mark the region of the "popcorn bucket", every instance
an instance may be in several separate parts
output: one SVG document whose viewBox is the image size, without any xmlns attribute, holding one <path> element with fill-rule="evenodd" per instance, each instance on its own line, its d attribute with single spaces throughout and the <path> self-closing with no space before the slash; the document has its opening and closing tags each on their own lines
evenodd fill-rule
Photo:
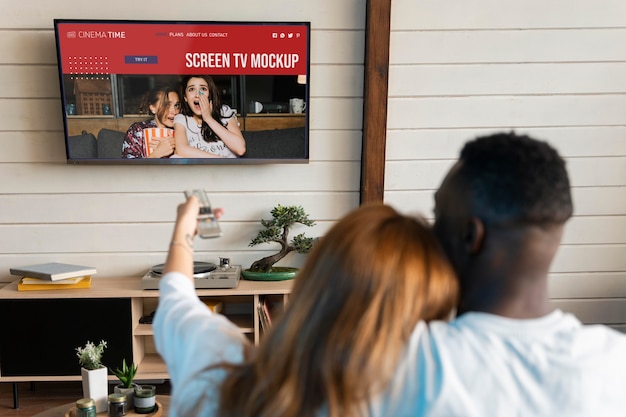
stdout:
<svg viewBox="0 0 626 417">
<path fill-rule="evenodd" d="M 143 130 L 144 138 L 145 142 L 146 156 L 148 156 L 152 153 L 153 149 L 149 145 L 151 140 L 156 139 L 161 139 L 171 137 L 174 135 L 174 130 L 169 128 L 147 128 Z"/>
</svg>

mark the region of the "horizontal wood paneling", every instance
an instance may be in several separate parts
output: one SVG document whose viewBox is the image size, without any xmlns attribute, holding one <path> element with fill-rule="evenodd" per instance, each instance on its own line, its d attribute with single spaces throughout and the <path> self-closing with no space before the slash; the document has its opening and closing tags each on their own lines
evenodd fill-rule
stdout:
<svg viewBox="0 0 626 417">
<path fill-rule="evenodd" d="M 571 2 L 567 0 L 504 2 L 493 0 L 435 2 L 424 0 L 399 0 L 393 2 L 390 50 L 388 122 L 386 152 L 385 201 L 402 211 L 422 213 L 432 222 L 433 195 L 467 140 L 499 131 L 511 130 L 548 141 L 565 157 L 572 182 L 575 215 L 568 224 L 550 274 L 550 294 L 557 306 L 578 315 L 585 323 L 605 323 L 626 333 L 626 112 L 626 49 L 622 47 L 626 40 L 626 2 L 619 0 L 582 1 Z"/>
<path fill-rule="evenodd" d="M 280 191 L 357 191 L 360 178 L 359 162 L 312 162 L 307 164 L 252 165 L 236 166 L 140 166 L 128 167 L 92 165 L 40 164 L 0 164 L 0 176 L 5 182 L 4 193 L 91 193 L 95 191 L 106 193 L 123 191 L 128 192 L 174 192 L 192 188 L 206 188 L 214 192 L 237 191 L 275 192 Z M 25 183 L 22 178 L 33 178 Z"/>
<path fill-rule="evenodd" d="M 626 27 L 611 27 L 613 28 L 557 30 L 548 29 L 526 30 L 513 29 L 505 30 L 407 31 L 391 32 L 390 65 L 438 63 L 471 63 L 490 64 L 494 63 L 587 62 L 623 61 L 626 57 L 626 51 L 622 46 L 626 41 Z"/>
<path fill-rule="evenodd" d="M 410 129 L 389 129 L 387 135 L 387 146 L 386 157 L 388 161 L 400 160 L 445 159 L 456 159 L 465 142 L 474 138 L 491 134 L 504 130 L 495 128 L 439 129 L 429 129 L 414 128 Z M 535 128 L 528 127 L 514 128 L 518 134 L 526 134 L 547 141 L 558 150 L 563 157 L 622 156 L 626 156 L 626 126 L 604 126 L 578 127 L 557 127 Z"/>
<path fill-rule="evenodd" d="M 623 300 L 617 299 L 603 299 L 601 300 L 552 300 L 552 304 L 556 307 L 576 315 L 583 323 L 590 324 L 626 324 L 626 304 Z"/>
<path fill-rule="evenodd" d="M 173 20 L 182 21 L 186 20 L 247 21 L 311 21 L 315 28 L 324 29 L 363 29 L 365 16 L 365 0 L 342 0 L 340 7 L 334 0 L 318 0 L 314 2 L 286 0 L 273 0 L 264 4 L 265 7 L 259 7 L 247 0 L 233 0 L 228 2 L 227 7 L 218 7 L 220 4 L 212 3 L 204 5 L 188 0 L 183 0 L 176 3 L 176 12 L 174 17 L 164 6 L 161 12 L 154 1 L 138 0 L 131 2 L 124 0 L 112 0 L 100 3 L 65 0 L 57 3 L 39 2 L 21 2 L 18 7 L 6 7 L 0 17 L 0 28 L 52 28 L 54 18 L 75 19 L 93 18 L 105 19 Z M 145 12 L 151 9 L 151 13 Z"/>
<path fill-rule="evenodd" d="M 562 244 L 626 244 L 626 214 L 622 216 L 615 216 L 573 217 L 567 224 L 562 240 Z"/>
<path fill-rule="evenodd" d="M 312 80 L 323 80 L 323 82 L 313 83 L 312 87 L 316 97 L 346 97 L 344 98 L 356 97 L 361 98 L 363 94 L 363 84 L 364 80 L 363 65 L 348 64 L 346 65 L 315 65 L 311 67 L 311 74 L 310 76 Z"/>
<path fill-rule="evenodd" d="M 97 223 L 101 224 L 153 222 L 162 223 L 171 223 L 174 219 L 177 205 L 184 201 L 183 191 L 172 192 L 102 193 L 92 189 L 92 192 L 65 193 L 62 197 L 55 193 L 2 195 L 0 215 L 0 235 L 3 227 L 11 226 Z M 358 192 L 334 192 L 330 191 L 308 192 L 257 192 L 253 191 L 219 192 L 207 189 L 213 207 L 225 208 L 221 223 L 242 222 L 257 222 L 262 218 L 271 218 L 270 211 L 275 205 L 300 205 L 304 207 L 311 218 L 317 221 L 333 221 L 358 205 Z M 315 203 L 320 200 L 327 201 L 322 206 Z"/>
<path fill-rule="evenodd" d="M 152 10 L 149 19 L 162 20 L 172 19 L 171 13 L 157 3 L 141 1 L 130 3 L 118 0 L 90 4 L 73 0 L 63 0 L 54 4 L 13 3 L 0 17 L 0 111 L 6 119 L 0 128 L 0 176 L 4 177 L 0 191 L 0 281 L 14 279 L 7 272 L 11 266 L 53 261 L 95 265 L 101 276 L 143 275 L 150 266 L 164 261 L 174 221 L 176 205 L 183 200 L 182 189 L 203 188 L 209 191 L 213 204 L 226 209 L 222 222 L 225 237 L 211 241 L 198 240 L 196 259 L 217 261 L 219 256 L 231 257 L 233 263 L 249 266 L 253 261 L 276 251 L 270 245 L 248 246 L 253 233 L 260 228 L 259 219 L 269 217 L 269 211 L 277 204 L 300 204 L 319 224 L 311 231 L 321 234 L 340 217 L 358 205 L 359 198 L 363 81 L 365 0 L 348 0 L 339 4 L 325 0 L 307 3 L 282 0 L 270 0 L 260 8 L 246 0 L 232 2 L 210 18 L 218 20 L 291 21 L 311 21 L 311 61 L 309 113 L 310 125 L 310 164 L 268 164 L 237 166 L 169 166 L 66 165 L 65 160 L 62 119 L 52 18 L 146 19 L 146 10 Z M 207 8 L 187 0 L 177 3 L 177 20 L 205 20 L 202 10 Z M 295 254 L 281 264 L 301 265 L 305 256 Z"/>
<path fill-rule="evenodd" d="M 390 161 L 386 163 L 385 190 L 437 189 L 449 168 L 454 164 L 455 160 L 434 160 L 410 161 Z M 573 187 L 607 186 L 618 187 L 626 185 L 626 157 L 600 157 L 595 158 L 570 158 L 566 160 L 570 177 L 570 181 Z M 621 194 L 618 189 L 618 199 Z"/>
<path fill-rule="evenodd" d="M 626 92 L 613 95 L 545 96 L 464 96 L 452 98 L 445 97 L 393 98 L 389 99 L 388 128 L 395 129 L 438 128 L 492 128 L 511 129 L 527 127 L 571 126 L 623 125 L 624 115 L 622 109 L 626 107 Z"/>
<path fill-rule="evenodd" d="M 551 267 L 551 272 L 613 272 L 626 270 L 626 245 L 621 244 L 607 245 L 562 245 L 559 249 Z"/>
<path fill-rule="evenodd" d="M 607 273 L 589 272 L 570 274 L 550 274 L 549 285 L 550 296 L 555 299 L 574 298 L 614 298 L 619 297 L 626 298 L 626 272 L 611 272 Z"/>
<path fill-rule="evenodd" d="M 48 99 L 51 98 L 60 100 L 60 91 L 58 70 L 56 65 L 0 65 L 0 90 L 3 98 L 17 99 L 26 98 Z"/>
<path fill-rule="evenodd" d="M 53 224 L 2 226 L 2 233 L 5 238 L 0 244 L 0 253 L 5 254 L 70 253 L 88 253 L 95 252 L 112 253 L 135 252 L 153 252 L 166 250 L 171 237 L 174 223 L 171 221 L 159 223 L 155 222 L 102 224 L 94 222 L 87 224 Z M 215 239 L 195 239 L 195 248 L 200 251 L 213 250 L 235 251 L 247 247 L 251 240 L 264 227 L 258 222 L 223 223 L 221 226 L 225 235 Z M 319 220 L 314 227 L 295 226 L 292 234 L 304 233 L 312 237 L 321 236 L 333 222 Z M 260 244 L 258 250 L 276 248 L 275 253 L 280 250 L 279 245 Z M 267 214 L 265 218 L 272 218 Z"/>
<path fill-rule="evenodd" d="M 445 65 L 394 65 L 390 69 L 389 97 L 438 96 L 536 94 L 544 95 L 549 94 L 613 94 L 626 91 L 626 62 L 612 62 L 610 63 L 560 63 L 538 64 L 519 64 L 515 63 L 480 65 L 457 64 Z M 409 84 L 405 80 L 415 80 Z"/>
<path fill-rule="evenodd" d="M 547 1 L 537 0 L 511 1 L 489 0 L 472 1 L 460 0 L 448 0 L 444 2 L 428 0 L 394 0 L 392 11 L 392 30 L 411 30 L 418 28 L 426 30 L 441 29 L 473 29 L 496 28 L 526 29 L 533 28 L 610 27 L 623 25 L 626 12 L 626 4 L 621 0 L 588 0 L 584 1 L 556 0 Z"/>
<path fill-rule="evenodd" d="M 575 216 L 601 216 L 626 215 L 626 189 L 622 186 L 614 187 L 587 187 L 573 188 L 572 193 Z M 396 191 L 390 190 L 385 193 L 385 202 L 390 204 L 404 212 L 405 211 L 419 210 L 427 213 L 431 217 L 434 204 L 433 198 L 435 189 L 431 189 L 422 190 L 416 189 L 414 190 L 404 190 Z"/>
</svg>

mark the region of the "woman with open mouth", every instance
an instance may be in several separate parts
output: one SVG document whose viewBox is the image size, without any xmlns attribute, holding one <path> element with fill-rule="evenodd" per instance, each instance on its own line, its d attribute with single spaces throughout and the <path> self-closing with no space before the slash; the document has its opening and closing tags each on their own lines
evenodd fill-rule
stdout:
<svg viewBox="0 0 626 417">
<path fill-rule="evenodd" d="M 202 75 L 187 75 L 181 81 L 182 113 L 177 115 L 174 120 L 174 133 L 176 145 L 176 156 L 186 158 L 236 158 L 242 156 L 246 150 L 246 144 L 240 129 L 235 110 L 226 104 L 222 104 L 217 87 L 210 76 Z"/>
</svg>

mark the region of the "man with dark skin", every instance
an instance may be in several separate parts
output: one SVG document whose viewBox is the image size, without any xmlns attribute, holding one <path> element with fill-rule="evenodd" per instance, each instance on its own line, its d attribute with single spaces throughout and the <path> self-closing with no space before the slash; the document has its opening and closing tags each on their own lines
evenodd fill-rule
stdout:
<svg viewBox="0 0 626 417">
<path fill-rule="evenodd" d="M 417 395 L 415 416 L 547 416 L 626 416 L 626 335 L 604 326 L 584 326 L 574 316 L 554 308 L 549 301 L 548 275 L 552 261 L 559 247 L 566 222 L 573 212 L 569 180 L 564 161 L 553 148 L 544 142 L 511 133 L 487 136 L 468 142 L 463 149 L 459 160 L 448 173 L 435 197 L 435 221 L 433 229 L 458 276 L 461 292 L 456 319 L 449 323 L 434 322 L 420 335 L 413 353 L 417 357 L 413 392 L 403 391 L 404 395 Z"/>
<path fill-rule="evenodd" d="M 475 144 L 466 147 L 460 161 L 451 169 L 435 196 L 435 232 L 459 277 L 462 291 L 458 314 L 468 311 L 480 311 L 518 319 L 542 317 L 554 309 L 550 305 L 547 288 L 548 273 L 552 261 L 559 247 L 565 224 L 573 212 L 569 182 L 563 160 L 546 146 L 521 137 L 499 135 L 481 139 L 482 149 Z M 542 168 L 532 160 L 541 156 L 550 165 Z M 516 153 L 513 146 L 521 150 Z"/>
</svg>

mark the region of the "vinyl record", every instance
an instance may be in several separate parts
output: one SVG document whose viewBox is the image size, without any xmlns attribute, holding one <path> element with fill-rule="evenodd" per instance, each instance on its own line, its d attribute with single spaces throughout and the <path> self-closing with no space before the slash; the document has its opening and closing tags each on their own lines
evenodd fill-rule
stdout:
<svg viewBox="0 0 626 417">
<path fill-rule="evenodd" d="M 196 261 L 194 264 L 194 275 L 199 274 L 205 274 L 212 271 L 218 267 L 212 263 Z M 162 275 L 165 264 L 160 264 L 152 267 L 151 270 L 152 274 L 157 275 Z"/>
</svg>

